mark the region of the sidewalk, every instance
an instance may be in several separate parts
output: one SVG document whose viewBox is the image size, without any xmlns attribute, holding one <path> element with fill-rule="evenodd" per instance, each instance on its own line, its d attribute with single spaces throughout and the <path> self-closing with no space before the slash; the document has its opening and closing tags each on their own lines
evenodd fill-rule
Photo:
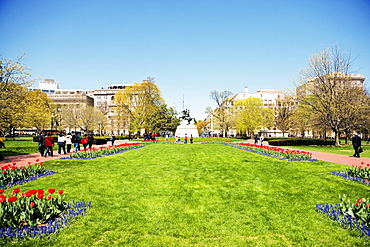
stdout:
<svg viewBox="0 0 370 247">
<path fill-rule="evenodd" d="M 318 152 L 308 151 L 312 154 L 312 158 L 324 161 L 345 165 L 350 165 L 361 166 L 362 161 L 365 165 L 370 163 L 370 158 L 357 158 L 350 156 L 333 154 Z M 28 164 L 29 161 L 31 164 L 35 164 L 37 159 L 41 162 L 45 162 L 50 160 L 59 159 L 63 157 L 67 157 L 70 155 L 58 155 L 56 150 L 53 157 L 47 156 L 48 157 L 43 157 L 38 153 L 22 155 L 6 157 L 4 160 L 0 161 L 0 166 L 8 164 L 16 163 L 17 166 L 23 166 Z M 129 141 L 126 140 L 117 140 L 114 144 L 119 144 L 124 143 Z M 255 143 L 252 140 L 247 143 Z M 109 144 L 105 144 L 107 145 L 102 146 L 109 146 Z"/>
<path fill-rule="evenodd" d="M 29 161 L 32 164 L 38 163 L 37 162 L 36 160 L 40 160 L 38 162 L 44 162 L 51 160 L 59 159 L 63 157 L 69 157 L 69 154 L 63 155 L 65 154 L 58 155 L 58 151 L 54 149 L 53 154 L 53 156 L 41 157 L 40 153 L 36 153 L 30 154 L 20 155 L 7 157 L 6 156 L 4 160 L 0 161 L 0 166 L 15 163 L 17 167 L 22 166 L 28 165 Z M 127 140 L 116 140 L 114 144 L 116 145 L 128 142 Z M 108 142 L 108 144 L 103 145 L 99 145 L 99 147 L 104 146 L 110 146 L 110 142 Z"/>
</svg>

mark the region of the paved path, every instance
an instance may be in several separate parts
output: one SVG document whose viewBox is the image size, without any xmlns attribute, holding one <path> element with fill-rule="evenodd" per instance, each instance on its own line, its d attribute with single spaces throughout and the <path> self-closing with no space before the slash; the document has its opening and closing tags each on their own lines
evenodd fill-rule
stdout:
<svg viewBox="0 0 370 247">
<path fill-rule="evenodd" d="M 45 162 L 51 160 L 59 159 L 63 157 L 69 157 L 69 154 L 63 155 L 65 154 L 59 155 L 58 154 L 57 150 L 54 150 L 53 152 L 53 156 L 41 157 L 40 153 L 36 153 L 30 154 L 20 155 L 7 157 L 6 156 L 4 160 L 0 161 L 0 166 L 9 164 L 16 163 L 16 166 L 21 166 L 28 165 L 28 163 L 34 164 L 38 162 Z M 117 140 L 116 139 L 115 144 L 116 145 L 128 142 L 127 140 Z M 111 146 L 108 144 L 104 145 L 99 145 L 102 146 Z M 57 146 L 53 148 L 57 149 L 57 147 Z"/>
<path fill-rule="evenodd" d="M 333 154 L 318 152 L 309 151 L 312 155 L 314 159 L 340 164 L 346 165 L 350 165 L 361 166 L 362 163 L 366 165 L 366 164 L 370 164 L 370 158 L 357 158 L 350 156 Z M 58 155 L 56 150 L 53 157 L 47 156 L 48 157 L 43 157 L 38 153 L 22 155 L 7 157 L 2 161 L 0 161 L 0 166 L 8 164 L 16 163 L 17 166 L 22 166 L 27 165 L 30 161 L 32 165 L 38 161 L 35 160 L 39 160 L 39 162 L 43 162 L 56 159 L 60 159 L 62 157 L 67 157 L 70 155 Z M 127 140 L 117 140 L 114 144 L 119 144 L 127 142 Z M 248 143 L 253 143 L 253 141 L 248 141 Z"/>
</svg>

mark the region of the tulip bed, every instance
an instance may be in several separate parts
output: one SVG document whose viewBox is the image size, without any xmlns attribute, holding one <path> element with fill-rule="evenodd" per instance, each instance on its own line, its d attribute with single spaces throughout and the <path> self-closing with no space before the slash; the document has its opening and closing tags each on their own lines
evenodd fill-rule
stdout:
<svg viewBox="0 0 370 247">
<path fill-rule="evenodd" d="M 66 208 L 66 204 L 64 201 L 64 190 L 58 190 L 57 194 L 55 189 L 48 189 L 46 195 L 43 189 L 34 189 L 21 193 L 20 188 L 15 188 L 10 195 L 3 194 L 5 189 L 0 189 L 0 227 L 7 227 L 11 226 L 15 228 L 23 225 L 36 226 L 44 223 L 49 220 L 59 216 Z"/>
<path fill-rule="evenodd" d="M 264 154 L 264 155 L 272 157 L 286 160 L 291 161 L 301 161 L 305 160 L 310 161 L 317 161 L 316 159 L 312 159 L 312 153 L 304 151 L 299 150 L 295 150 L 283 148 L 268 146 L 263 146 L 247 143 L 237 143 L 234 147 L 257 153 Z"/>
<path fill-rule="evenodd" d="M 0 180 L 0 188 L 11 187 L 15 185 L 18 185 L 28 181 L 34 180 L 40 177 L 51 175 L 55 173 L 54 171 L 49 171 L 43 168 L 43 162 L 32 164 L 29 162 L 27 166 L 23 166 L 19 167 L 16 166 L 16 163 L 5 165 L 1 167 Z M 40 160 L 36 160 L 37 163 Z"/>
<path fill-rule="evenodd" d="M 370 236 L 370 200 L 365 198 L 361 198 L 357 199 L 355 203 L 351 203 L 349 198 L 348 200 L 345 195 L 340 197 L 341 202 L 339 204 L 333 205 L 327 203 L 325 204 L 316 204 L 316 210 L 323 213 L 328 215 L 332 219 L 336 221 L 344 227 L 344 228 L 349 229 L 356 230 L 363 234 L 363 235 Z"/>
<path fill-rule="evenodd" d="M 92 159 L 105 156 L 110 155 L 121 153 L 126 151 L 144 147 L 141 143 L 123 143 L 125 144 L 121 144 L 112 146 L 108 146 L 96 147 L 85 149 L 80 151 L 74 152 L 73 151 L 69 158 L 76 159 Z M 64 159 L 70 159 L 68 158 L 61 158 Z"/>
<path fill-rule="evenodd" d="M 361 166 L 359 166 L 353 165 L 342 172 L 333 171 L 329 172 L 334 175 L 340 176 L 344 178 L 349 180 L 358 181 L 364 184 L 369 185 L 370 185 L 370 164 L 366 164 L 365 166 L 364 162 L 361 162 Z"/>
</svg>

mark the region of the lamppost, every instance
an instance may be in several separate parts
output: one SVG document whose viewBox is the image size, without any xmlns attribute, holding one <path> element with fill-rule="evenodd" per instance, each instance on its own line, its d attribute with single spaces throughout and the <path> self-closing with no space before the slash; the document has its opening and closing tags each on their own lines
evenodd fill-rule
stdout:
<svg viewBox="0 0 370 247">
<path fill-rule="evenodd" d="M 101 136 L 101 131 L 102 123 L 100 122 L 98 122 L 99 128 L 99 136 Z"/>
</svg>

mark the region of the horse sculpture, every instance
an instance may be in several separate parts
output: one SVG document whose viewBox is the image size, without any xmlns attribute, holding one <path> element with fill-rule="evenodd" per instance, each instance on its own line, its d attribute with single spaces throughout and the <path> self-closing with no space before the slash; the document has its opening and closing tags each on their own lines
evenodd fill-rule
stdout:
<svg viewBox="0 0 370 247">
<path fill-rule="evenodd" d="M 195 118 L 191 118 L 190 115 L 190 110 L 188 109 L 186 109 L 182 111 L 182 116 L 179 117 L 179 119 L 180 121 L 185 120 L 189 121 L 188 122 L 187 125 L 189 125 L 193 119 L 194 123 L 196 123 L 196 119 Z"/>
</svg>

